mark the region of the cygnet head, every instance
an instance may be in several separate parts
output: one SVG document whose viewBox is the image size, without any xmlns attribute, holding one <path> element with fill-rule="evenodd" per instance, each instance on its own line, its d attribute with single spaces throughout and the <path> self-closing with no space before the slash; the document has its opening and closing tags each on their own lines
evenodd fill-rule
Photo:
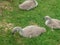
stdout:
<svg viewBox="0 0 60 45">
<path fill-rule="evenodd" d="M 16 33 L 14 32 L 18 32 L 22 31 L 22 28 L 21 27 L 14 27 L 12 30 L 12 34 Z"/>
<path fill-rule="evenodd" d="M 45 16 L 45 20 L 51 20 L 51 17 L 47 16 Z"/>
</svg>

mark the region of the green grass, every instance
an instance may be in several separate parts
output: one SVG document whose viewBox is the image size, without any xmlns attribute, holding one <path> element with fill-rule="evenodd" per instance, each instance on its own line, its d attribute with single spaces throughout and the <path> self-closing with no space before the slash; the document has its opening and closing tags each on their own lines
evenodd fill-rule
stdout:
<svg viewBox="0 0 60 45">
<path fill-rule="evenodd" d="M 24 27 L 32 24 L 36 24 L 40 26 L 45 27 L 47 31 L 46 33 L 44 33 L 43 35 L 30 39 L 29 38 L 25 38 L 19 35 L 17 32 L 15 35 L 13 35 L 11 34 L 11 30 L 9 29 L 6 31 L 3 29 L 3 27 L 0 27 L 0 45 L 60 45 L 60 30 L 56 30 L 53 32 L 51 31 L 51 29 L 44 24 L 45 20 L 44 20 L 44 16 L 48 15 L 51 16 L 52 18 L 57 18 L 57 19 L 60 19 L 60 0 L 37 0 L 38 2 L 40 4 L 38 5 L 39 6 L 29 11 L 22 10 L 18 8 L 18 5 L 23 2 L 24 0 L 13 0 L 13 2 L 10 2 L 12 7 L 13 7 L 13 11 L 9 11 L 9 10 L 3 10 L 3 13 L 2 14 L 3 14 L 3 16 L 0 15 L 0 22 L 4 22 L 3 20 L 5 20 L 5 22 L 14 24 L 14 26 L 21 26 L 21 27 Z M 1 0 L 2 1 L 2 0 Z M 4 1 L 4 0 L 3 1 Z"/>
</svg>

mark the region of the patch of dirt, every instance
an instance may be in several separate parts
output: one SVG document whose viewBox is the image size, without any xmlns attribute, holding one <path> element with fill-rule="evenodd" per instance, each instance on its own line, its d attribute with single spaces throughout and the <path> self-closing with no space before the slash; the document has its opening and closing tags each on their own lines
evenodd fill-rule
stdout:
<svg viewBox="0 0 60 45">
<path fill-rule="evenodd" d="M 2 14 L 2 9 L 0 7 L 0 17 Z"/>
<path fill-rule="evenodd" d="M 36 25 L 38 24 L 32 21 L 29 21 L 29 24 L 32 25 Z"/>
<path fill-rule="evenodd" d="M 5 0 L 11 2 L 14 0 Z"/>
<path fill-rule="evenodd" d="M 13 11 L 13 7 L 11 6 L 10 2 L 6 1 L 2 1 L 1 3 L 0 1 L 0 8 L 3 9 L 10 11 Z"/>
<path fill-rule="evenodd" d="M 11 29 L 15 26 L 11 23 L 8 23 L 4 21 L 2 22 L 0 22 L 0 28 L 2 28 L 5 32 L 9 30 L 13 30 Z"/>
</svg>

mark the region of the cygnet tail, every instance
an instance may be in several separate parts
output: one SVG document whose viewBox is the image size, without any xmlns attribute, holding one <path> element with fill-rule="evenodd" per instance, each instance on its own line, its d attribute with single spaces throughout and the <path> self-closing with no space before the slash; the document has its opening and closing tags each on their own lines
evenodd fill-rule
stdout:
<svg viewBox="0 0 60 45">
<path fill-rule="evenodd" d="M 46 32 L 46 29 L 44 28 L 42 28 L 42 33 Z"/>
<path fill-rule="evenodd" d="M 36 6 L 34 7 L 38 6 L 38 2 L 35 0 Z"/>
</svg>

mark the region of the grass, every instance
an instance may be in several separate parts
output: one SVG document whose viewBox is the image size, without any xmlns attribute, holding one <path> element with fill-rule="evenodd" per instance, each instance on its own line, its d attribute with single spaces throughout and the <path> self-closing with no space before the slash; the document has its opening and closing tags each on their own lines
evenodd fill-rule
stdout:
<svg viewBox="0 0 60 45">
<path fill-rule="evenodd" d="M 18 5 L 24 1 L 25 0 L 13 0 L 13 2 L 9 2 L 10 4 L 9 5 L 14 9 L 11 11 L 7 9 L 2 8 L 4 9 L 2 9 L 2 14 L 0 16 L 0 45 L 60 45 L 60 30 L 56 30 L 53 32 L 51 32 L 51 29 L 44 24 L 45 20 L 44 21 L 44 16 L 48 15 L 52 17 L 53 18 L 55 18 L 60 19 L 60 0 L 37 0 L 39 4 L 38 7 L 35 8 L 29 11 L 22 10 L 18 8 Z M 12 28 L 11 27 L 19 26 L 24 27 L 28 25 L 32 25 L 33 24 L 37 24 L 38 25 L 46 28 L 47 32 L 42 35 L 31 39 L 27 38 L 25 38 L 21 36 L 17 33 L 14 35 L 11 34 L 11 32 Z M 3 1 L 5 0 L 0 0 L 0 2 Z M 14 26 L 9 25 L 10 23 Z M 9 29 L 10 27 L 11 29 Z M 5 31 L 6 30 L 8 31 Z"/>
</svg>

